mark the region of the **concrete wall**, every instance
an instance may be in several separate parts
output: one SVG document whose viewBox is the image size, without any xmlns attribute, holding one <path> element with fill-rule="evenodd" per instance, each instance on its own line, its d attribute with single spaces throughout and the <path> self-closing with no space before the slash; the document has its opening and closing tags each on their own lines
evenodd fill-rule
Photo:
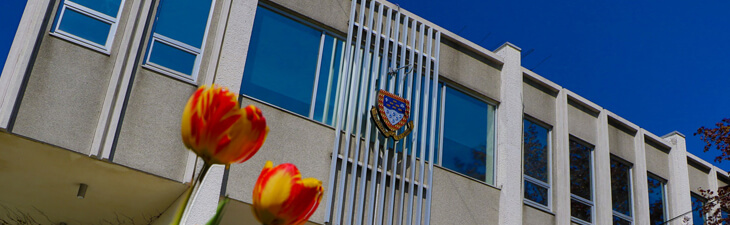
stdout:
<svg viewBox="0 0 730 225">
<path fill-rule="evenodd" d="M 598 120 L 597 119 L 598 113 L 589 111 L 586 107 L 579 104 L 572 100 L 568 100 L 568 122 L 569 126 L 570 134 L 575 136 L 582 140 L 594 145 L 597 143 Z"/>
<path fill-rule="evenodd" d="M 696 194 L 700 194 L 699 189 L 706 189 L 710 188 L 709 183 L 709 167 L 706 171 L 705 168 L 696 166 L 690 163 L 688 167 L 688 172 L 689 184 L 692 192 Z"/>
<path fill-rule="evenodd" d="M 522 206 L 523 214 L 523 225 L 546 225 L 557 224 L 555 220 L 556 220 L 555 215 L 532 207 L 527 205 Z"/>
<path fill-rule="evenodd" d="M 327 182 L 329 178 L 331 160 L 330 155 L 334 141 L 334 129 L 275 108 L 244 98 L 242 105 L 254 104 L 261 109 L 270 129 L 266 142 L 255 156 L 245 163 L 232 165 L 229 172 L 226 193 L 232 198 L 247 203 L 252 203 L 253 182 L 257 179 L 266 161 L 270 160 L 276 165 L 284 163 L 292 163 L 297 165 L 303 177 L 313 177 L 322 181 L 325 190 L 331 187 Z M 324 203 L 328 200 L 323 198 L 322 203 L 310 220 L 321 224 L 324 220 Z"/>
<path fill-rule="evenodd" d="M 523 89 L 523 98 L 524 110 L 526 114 L 548 124 L 552 125 L 556 124 L 556 101 L 555 97 L 558 93 L 553 93 L 548 89 L 533 81 L 524 78 Z"/>
<path fill-rule="evenodd" d="M 623 128 L 620 124 L 612 123 L 609 119 L 608 133 L 609 139 L 610 153 L 630 162 L 634 163 L 636 162 L 635 158 L 634 149 L 635 149 L 634 142 L 634 134 L 630 133 L 626 128 Z"/>
<path fill-rule="evenodd" d="M 439 73 L 441 77 L 465 87 L 480 94 L 497 101 L 501 101 L 500 92 L 500 74 L 501 66 L 497 65 L 491 61 L 485 58 L 471 52 L 467 49 L 453 43 L 444 38 L 440 47 L 440 54 Z"/>
<path fill-rule="evenodd" d="M 669 167 L 669 156 L 666 149 L 661 150 L 653 145 L 655 144 L 645 143 L 646 161 L 648 171 L 664 179 L 669 179 L 670 175 L 668 165 Z"/>
<path fill-rule="evenodd" d="M 488 185 L 473 180 L 439 167 L 435 167 L 434 176 L 434 192 L 432 196 L 432 211 L 431 224 L 500 224 L 499 217 L 500 205 L 496 204 L 500 198 L 500 190 Z"/>
<path fill-rule="evenodd" d="M 13 132 L 78 152 L 86 154 L 90 153 L 90 148 L 107 86 L 111 77 L 116 58 L 124 52 L 119 47 L 125 33 L 118 29 L 115 34 L 109 55 L 87 48 L 50 34 L 50 24 L 46 31 L 24 93 L 14 126 Z M 126 1 L 120 18 L 118 28 L 124 27 L 132 17 L 129 12 L 137 12 L 131 6 L 134 1 Z M 57 1 L 52 13 L 54 16 L 60 1 Z M 48 17 L 48 23 L 52 24 L 55 16 Z"/>
</svg>

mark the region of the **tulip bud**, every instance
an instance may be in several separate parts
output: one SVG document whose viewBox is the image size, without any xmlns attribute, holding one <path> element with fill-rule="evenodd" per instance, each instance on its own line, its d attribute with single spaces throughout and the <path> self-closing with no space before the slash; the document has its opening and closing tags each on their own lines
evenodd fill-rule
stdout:
<svg viewBox="0 0 730 225">
<path fill-rule="evenodd" d="M 239 105 L 236 94 L 231 92 L 226 88 L 215 86 L 209 88 L 202 86 L 190 97 L 183 113 L 181 130 L 184 145 L 194 152 L 208 164 L 223 164 L 240 163 L 246 161 L 256 153 L 265 141 L 269 129 L 260 110 L 252 105 L 242 109 Z"/>
<path fill-rule="evenodd" d="M 292 164 L 286 163 L 273 168 L 273 162 L 267 161 L 256 183 L 253 193 L 253 208 L 256 218 L 262 223 L 266 225 L 277 225 L 304 224 L 317 208 L 321 200 L 323 193 L 322 182 L 314 178 L 309 178 L 301 179 L 301 175 L 297 168 Z"/>
</svg>

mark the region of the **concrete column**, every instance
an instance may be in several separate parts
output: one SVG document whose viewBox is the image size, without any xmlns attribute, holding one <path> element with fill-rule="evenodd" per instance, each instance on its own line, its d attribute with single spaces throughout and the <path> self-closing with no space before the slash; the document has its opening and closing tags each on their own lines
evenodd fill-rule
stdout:
<svg viewBox="0 0 730 225">
<path fill-rule="evenodd" d="M 220 52 L 220 57 L 217 61 L 217 66 L 211 66 L 206 77 L 205 84 L 215 83 L 227 87 L 234 92 L 238 93 L 240 89 L 250 41 L 258 1 L 237 1 L 227 0 L 222 7 L 226 12 L 225 8 L 229 8 L 229 14 L 227 19 L 222 19 L 218 27 L 219 34 L 216 36 L 223 38 L 221 46 L 210 46 L 214 48 L 220 48 L 213 50 Z M 214 74 L 214 76 L 209 75 Z"/>
<path fill-rule="evenodd" d="M 13 40 L 4 66 L 0 67 L 0 104 L 0 130 L 7 130 L 12 114 L 28 65 L 31 61 L 33 50 L 39 38 L 39 33 L 42 29 L 46 14 L 51 14 L 47 11 L 52 11 L 51 2 L 48 0 L 32 0 L 27 2 L 16 33 Z"/>
<path fill-rule="evenodd" d="M 634 224 L 649 224 L 649 204 L 647 172 L 644 135 L 645 131 L 646 130 L 639 128 L 634 138 L 634 142 L 635 162 L 632 170 L 633 182 L 633 188 L 632 192 L 634 205 L 633 206 L 633 212 Z"/>
<path fill-rule="evenodd" d="M 510 225 L 517 225 L 522 224 L 522 208 L 523 202 L 521 190 L 522 178 L 522 160 L 521 156 L 523 107 L 522 102 L 522 87 L 523 79 L 521 67 L 521 49 L 510 43 L 505 43 L 494 52 L 505 60 L 501 71 L 500 98 L 501 102 L 497 109 L 497 177 L 496 184 L 501 190 L 499 213 L 499 224 Z"/>
<path fill-rule="evenodd" d="M 567 92 L 566 88 L 559 91 L 556 101 L 556 123 L 553 132 L 556 142 L 553 152 L 553 161 L 554 177 L 552 186 L 553 194 L 553 211 L 556 216 L 555 224 L 570 224 L 571 218 L 571 213 L 570 200 L 571 196 L 570 189 L 570 165 L 569 142 L 568 107 Z"/>
<path fill-rule="evenodd" d="M 598 121 L 597 142 L 594 151 L 594 175 L 593 177 L 595 184 L 594 194 L 595 224 L 612 224 L 612 208 L 611 185 L 609 139 L 608 132 L 608 110 L 602 109 L 599 114 Z"/>
<path fill-rule="evenodd" d="M 669 153 L 669 172 L 670 176 L 667 185 L 667 190 L 669 213 L 667 220 L 679 216 L 692 210 L 690 192 L 686 147 L 685 136 L 677 131 L 675 131 L 662 137 L 672 145 L 672 149 Z M 681 224 L 682 219 L 680 218 L 671 222 L 671 224 Z M 690 212 L 687 216 L 691 218 L 692 214 Z"/>
<path fill-rule="evenodd" d="M 225 166 L 221 165 L 214 165 L 209 170 L 202 183 L 192 191 L 193 193 L 188 201 L 187 206 L 191 208 L 183 217 L 179 223 L 185 225 L 201 224 L 205 224 L 215 215 L 220 197 L 221 190 Z M 179 209 L 183 207 L 185 198 L 187 198 L 188 190 L 181 195 L 162 215 L 151 224 L 160 225 L 173 224 L 176 218 Z"/>
</svg>

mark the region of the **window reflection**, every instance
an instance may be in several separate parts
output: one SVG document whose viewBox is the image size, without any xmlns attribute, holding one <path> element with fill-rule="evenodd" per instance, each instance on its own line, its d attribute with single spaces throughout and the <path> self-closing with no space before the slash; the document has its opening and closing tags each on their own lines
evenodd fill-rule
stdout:
<svg viewBox="0 0 730 225">
<path fill-rule="evenodd" d="M 664 214 L 664 182 L 650 175 L 648 178 L 648 188 L 649 200 L 650 220 L 650 224 L 656 225 L 663 224 L 665 219 Z"/>
<path fill-rule="evenodd" d="M 571 216 L 578 219 L 588 222 L 592 222 L 592 210 L 593 206 L 592 193 L 592 155 L 593 147 L 591 147 L 575 140 L 570 140 L 570 179 L 572 199 L 571 202 Z"/>
<path fill-rule="evenodd" d="M 702 213 L 702 208 L 704 205 L 706 200 L 694 194 L 691 194 L 692 208 L 692 212 L 693 224 L 697 225 L 701 225 L 705 224 L 705 216 L 703 212 Z"/>
<path fill-rule="evenodd" d="M 525 188 L 524 197 L 536 203 L 538 203 L 547 206 L 548 204 L 548 189 L 534 184 L 530 182 L 526 181 L 524 183 L 524 190 Z"/>
<path fill-rule="evenodd" d="M 523 153 L 524 175 L 525 182 L 524 195 L 525 199 L 549 208 L 549 191 L 550 187 L 549 180 L 549 129 L 529 120 L 525 119 L 523 122 Z"/>
<path fill-rule="evenodd" d="M 493 147 L 494 129 L 494 106 L 488 104 L 446 85 L 445 101 L 443 148 L 443 153 L 442 165 L 447 168 L 487 183 L 493 183 L 493 171 L 494 151 Z"/>
<path fill-rule="evenodd" d="M 611 159 L 610 165 L 611 169 L 611 179 L 612 201 L 614 215 L 619 214 L 631 218 L 631 209 L 630 170 L 630 166 L 627 165 L 615 159 Z M 617 224 L 615 218 L 614 220 L 614 224 Z"/>
</svg>

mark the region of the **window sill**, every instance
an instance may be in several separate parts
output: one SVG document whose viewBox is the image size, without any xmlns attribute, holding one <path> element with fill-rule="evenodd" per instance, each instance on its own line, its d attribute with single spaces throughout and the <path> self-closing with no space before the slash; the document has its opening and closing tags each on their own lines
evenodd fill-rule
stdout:
<svg viewBox="0 0 730 225">
<path fill-rule="evenodd" d="M 582 225 L 592 225 L 592 223 L 587 222 L 577 218 L 571 216 L 571 222 Z"/>
<path fill-rule="evenodd" d="M 49 34 L 54 37 L 58 38 L 89 49 L 103 54 L 107 56 L 110 56 L 110 50 L 97 46 L 98 45 L 88 43 L 87 41 L 77 37 L 67 34 L 59 32 L 50 32 Z"/>
<path fill-rule="evenodd" d="M 463 174 L 444 167 L 439 165 L 435 165 L 433 166 L 443 170 L 454 174 L 465 178 L 473 181 L 480 184 L 485 185 L 490 187 L 501 191 L 501 188 L 496 186 L 474 178 Z"/>
<path fill-rule="evenodd" d="M 186 78 L 182 75 L 177 73 L 171 72 L 167 70 L 153 64 L 143 64 L 142 67 L 143 68 L 162 74 L 170 77 L 175 79 L 192 85 L 197 86 L 197 84 L 195 80 L 190 78 Z"/>
<path fill-rule="evenodd" d="M 535 203 L 529 200 L 525 199 L 526 200 L 523 200 L 524 205 L 528 206 L 535 209 L 542 211 L 551 215 L 555 216 L 555 213 L 554 213 L 548 208 L 544 206 L 537 203 Z"/>
</svg>

